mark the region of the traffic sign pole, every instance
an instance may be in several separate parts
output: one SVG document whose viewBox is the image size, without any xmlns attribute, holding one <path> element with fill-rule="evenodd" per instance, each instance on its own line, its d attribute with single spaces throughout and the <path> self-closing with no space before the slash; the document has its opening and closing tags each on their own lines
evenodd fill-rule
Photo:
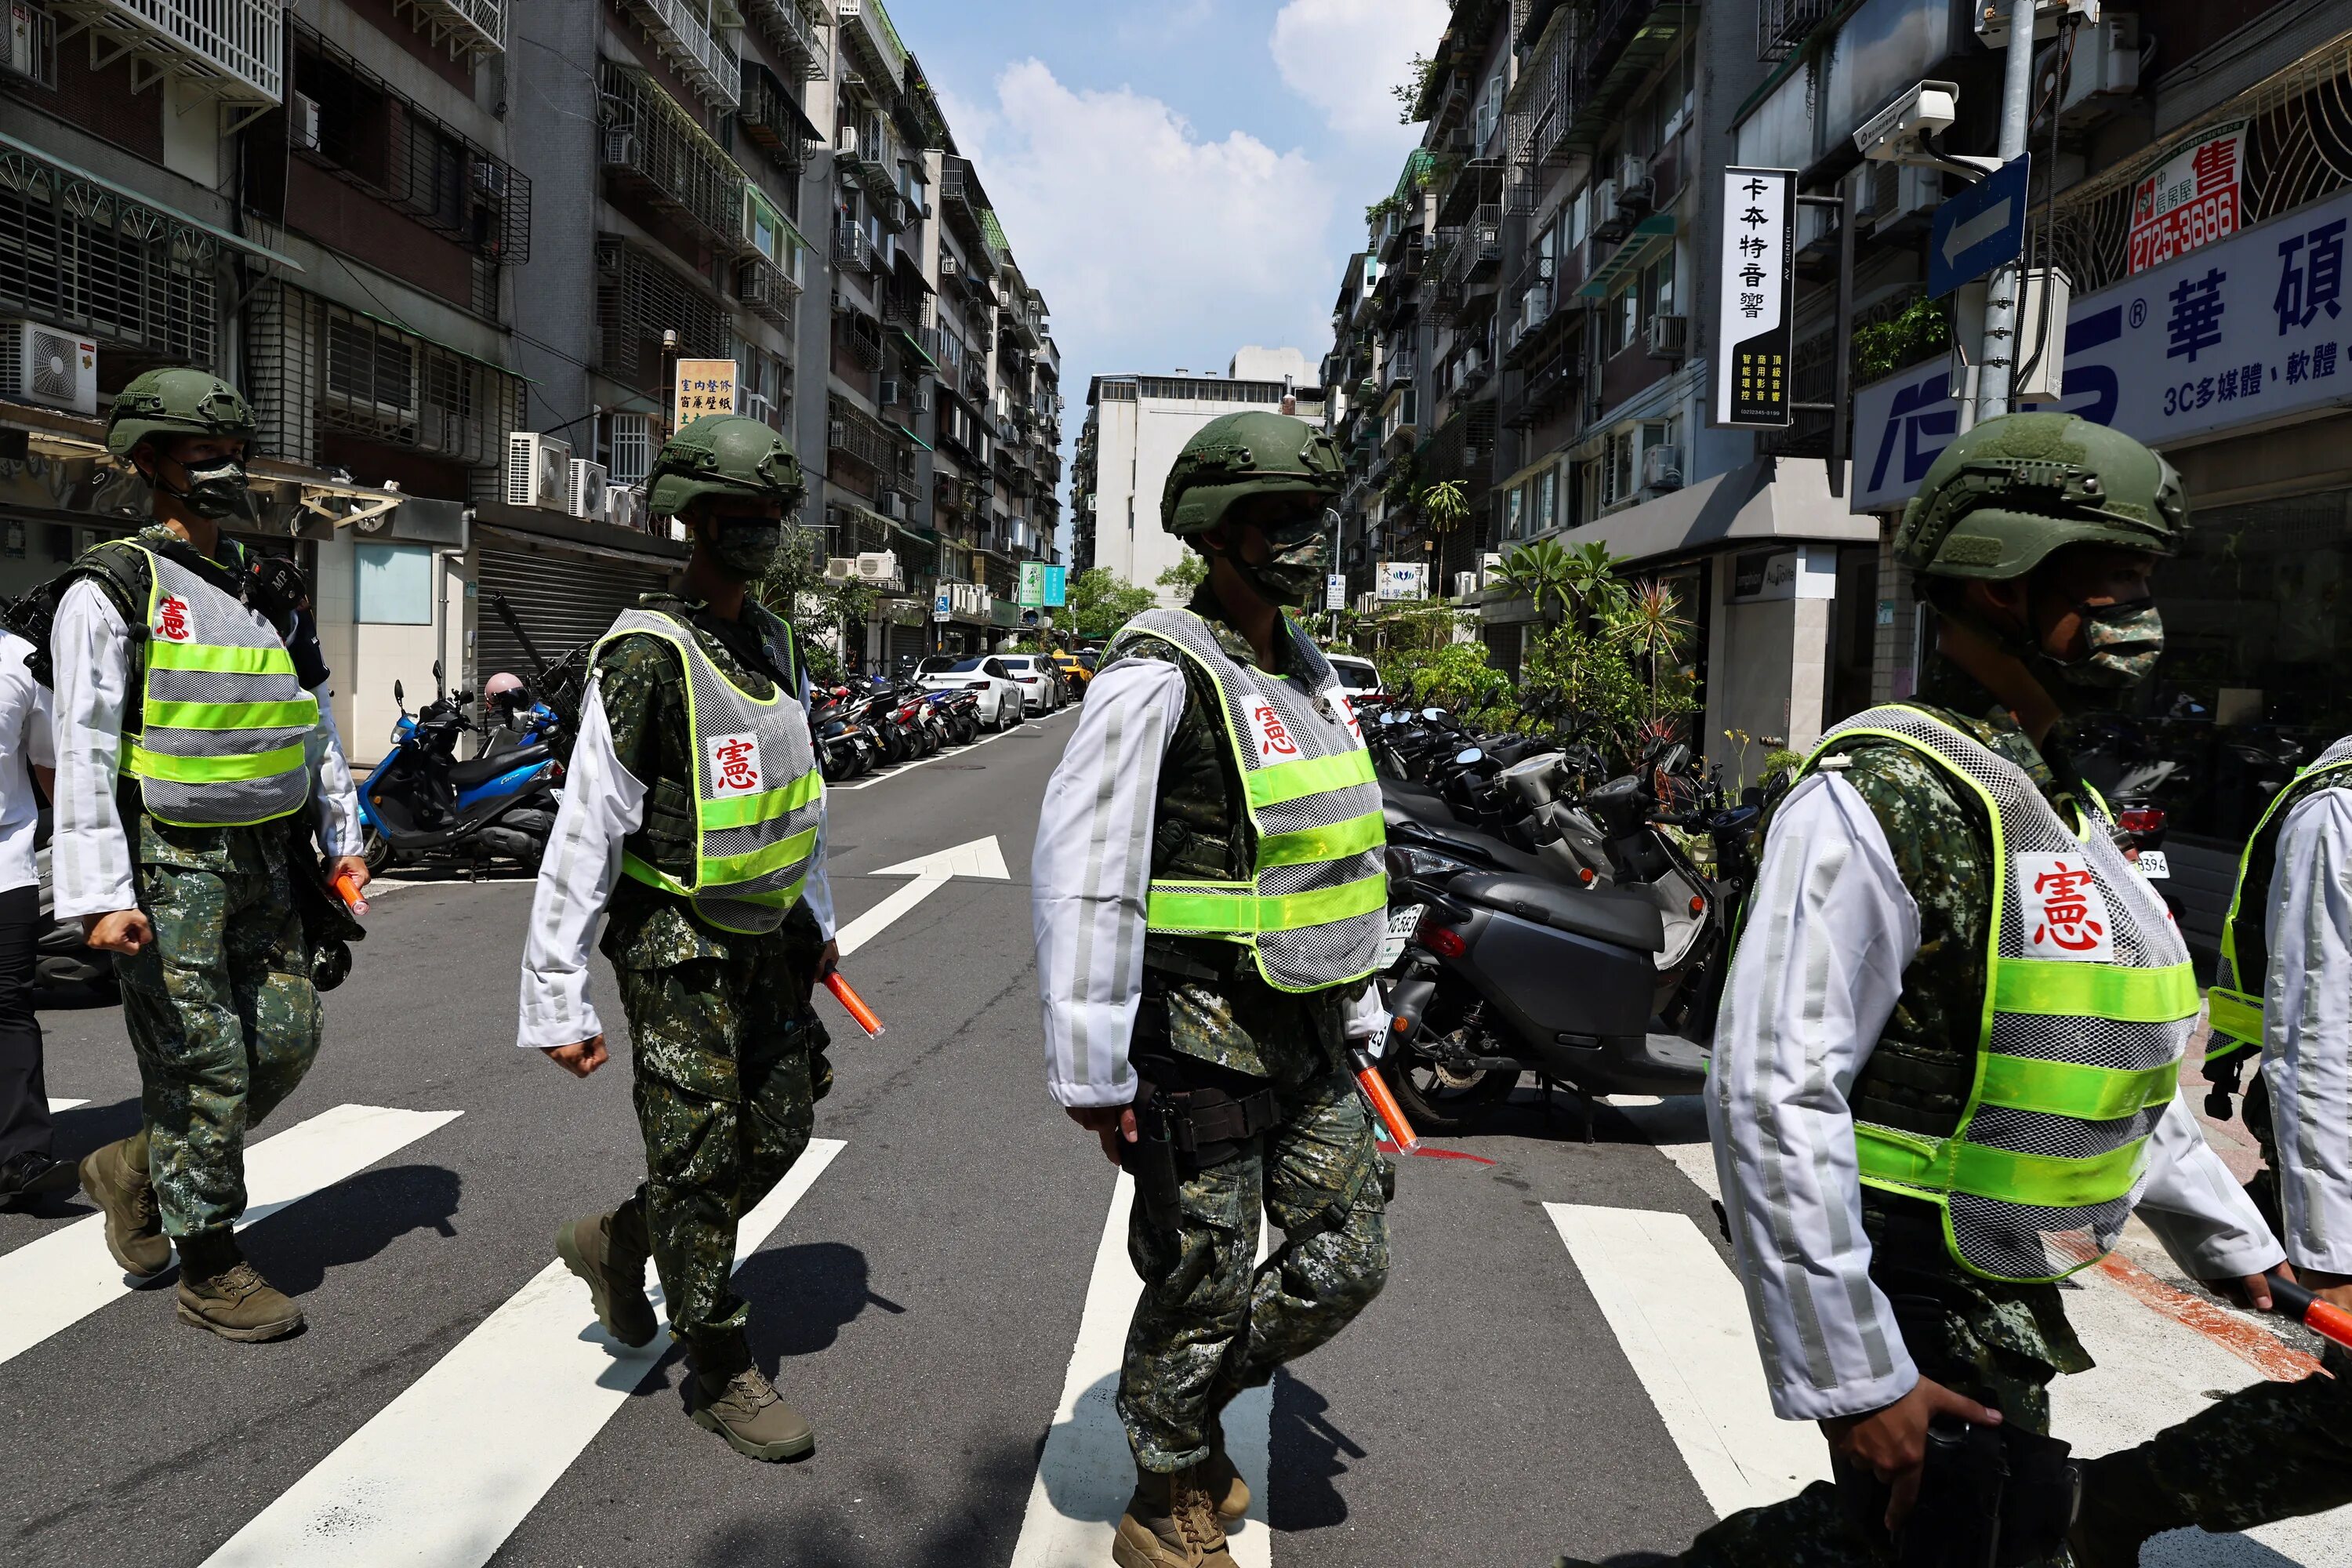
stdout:
<svg viewBox="0 0 2352 1568">
<path fill-rule="evenodd" d="M 1997 271 L 1988 290 L 1983 343 L 1979 356 L 1978 422 L 2010 413 L 2012 372 L 2015 364 L 2017 309 L 2023 279 L 2023 258 L 2020 256 Z M 2036 0 L 2011 0 L 1999 156 L 2004 166 L 2026 154 L 2032 97 Z"/>
</svg>

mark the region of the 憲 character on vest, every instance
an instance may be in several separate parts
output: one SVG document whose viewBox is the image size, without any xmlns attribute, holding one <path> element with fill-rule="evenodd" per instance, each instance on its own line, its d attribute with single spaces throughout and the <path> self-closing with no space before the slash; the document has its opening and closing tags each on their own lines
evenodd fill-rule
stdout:
<svg viewBox="0 0 2352 1568">
<path fill-rule="evenodd" d="M 302 1326 L 301 1311 L 244 1261 L 232 1227 L 245 1208 L 244 1140 L 299 1082 L 319 1051 L 321 1021 L 298 885 L 318 877 L 304 806 L 332 860 L 326 872 L 365 886 L 356 795 L 333 723 L 325 670 L 289 648 L 294 604 L 262 589 L 243 548 L 220 531 L 223 521 L 250 511 L 244 459 L 255 432 L 251 412 L 236 391 L 201 370 L 169 369 L 139 375 L 112 402 L 107 446 L 150 483 L 155 523 L 131 538 L 98 544 L 71 567 L 52 628 L 58 793 L 52 855 L 58 915 L 81 917 L 92 946 L 112 952 L 142 1083 L 142 1130 L 82 1161 L 81 1184 L 104 1212 L 108 1247 L 127 1273 L 152 1278 L 181 1255 L 176 1311 L 184 1321 L 236 1341 L 273 1340 Z"/>
<path fill-rule="evenodd" d="M 1939 647 L 1917 700 L 1871 710 L 1832 728 L 1774 814 L 1719 1019 L 1706 1101 L 1730 1228 L 1776 1412 L 1822 1425 L 1837 1477 L 1785 1503 L 1738 1513 L 1700 1536 L 1683 1561 L 1706 1564 L 1886 1563 L 1920 1488 L 1931 1418 L 1990 1426 L 2013 1477 L 2003 1494 L 2004 1562 L 2135 1563 L 2144 1536 L 2182 1522 L 2238 1529 L 2250 1521 L 2145 1500 L 2105 1459 L 2092 1464 L 2070 1541 L 2060 1456 L 2045 1445 L 2052 1380 L 2092 1364 L 2067 1320 L 2057 1281 L 2106 1253 L 2136 1209 L 2191 1276 L 2228 1281 L 2262 1306 L 2281 1250 L 2203 1138 L 2177 1079 L 2200 1006 L 2188 950 L 2160 900 L 2115 846 L 2104 808 L 2074 771 L 2062 742 L 2066 713 L 2112 705 L 2155 666 L 2163 637 L 2149 576 L 2187 529 L 2186 501 L 2169 464 L 2128 437 L 2068 415 L 2024 413 L 1979 424 L 1939 456 L 1907 510 L 1895 547 L 1938 615 Z M 2315 1395 L 2329 1380 L 2256 1385 L 2199 1414 L 2191 1472 L 2244 1480 L 2247 1502 L 2284 1513 L 2277 1479 L 2334 1455 L 2336 1502 L 2352 1478 Z M 2263 1455 L 2225 1465 L 2233 1445 Z"/>
<path fill-rule="evenodd" d="M 814 1100 L 829 1088 L 824 1031 L 807 998 L 837 956 L 824 865 L 824 792 L 803 707 L 805 681 L 789 626 L 746 595 L 772 564 L 805 487 L 792 452 L 766 424 L 736 416 L 693 419 L 663 446 L 648 477 L 652 511 L 685 521 L 694 542 L 680 595 L 649 595 L 598 643 L 563 801 L 541 869 L 522 969 L 520 1040 L 583 1078 L 606 1060 L 603 1025 L 588 999 L 588 945 L 601 918 L 634 1048 L 635 1096 L 648 1178 L 618 1209 L 564 1225 L 556 1242 L 562 1260 L 587 1283 L 604 1331 L 629 1346 L 647 1343 L 657 1329 L 644 1279 L 649 1252 L 658 1270 L 674 1333 L 688 1350 L 691 1417 L 752 1458 L 781 1461 L 813 1450 L 814 1433 L 754 1366 L 746 1331 L 750 1307 L 731 1288 L 738 1223 L 791 1169 L 811 1136 Z"/>
<path fill-rule="evenodd" d="M 1050 1093 L 1138 1174 L 1129 1253 L 1145 1284 L 1128 1341 L 1116 1403 L 1135 1456 L 1139 1479 L 1112 1550 L 1120 1568 L 1231 1568 L 1222 1522 L 1245 1512 L 1247 1494 L 1224 1450 L 1218 1413 L 1234 1395 L 1331 1337 L 1376 1296 L 1387 1275 L 1383 1163 L 1344 1061 L 1348 1037 L 1380 1034 L 1386 1019 L 1369 986 L 1387 915 L 1380 791 L 1354 715 L 1321 654 L 1283 612 L 1320 591 L 1328 507 L 1342 481 L 1330 439 L 1297 418 L 1257 411 L 1211 419 L 1179 453 L 1162 496 L 1162 524 L 1208 557 L 1208 577 L 1186 609 L 1146 612 L 1112 639 L 1045 799 L 1032 871 Z M 1254 1267 L 1262 1205 L 1286 1239 L 1263 1267 Z"/>
</svg>

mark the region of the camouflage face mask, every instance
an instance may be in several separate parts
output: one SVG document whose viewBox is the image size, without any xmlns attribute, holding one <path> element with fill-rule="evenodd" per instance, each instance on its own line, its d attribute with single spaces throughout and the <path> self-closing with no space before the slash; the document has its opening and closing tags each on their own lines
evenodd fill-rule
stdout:
<svg viewBox="0 0 2352 1568">
<path fill-rule="evenodd" d="M 2151 673 L 2163 652 L 2164 636 L 2159 612 L 2152 601 L 2139 601 L 2099 606 L 2077 606 L 2083 617 L 2086 651 L 2080 658 L 2056 663 L 2059 675 L 2071 685 L 2095 689 L 2118 689 L 2136 686 Z"/>
</svg>

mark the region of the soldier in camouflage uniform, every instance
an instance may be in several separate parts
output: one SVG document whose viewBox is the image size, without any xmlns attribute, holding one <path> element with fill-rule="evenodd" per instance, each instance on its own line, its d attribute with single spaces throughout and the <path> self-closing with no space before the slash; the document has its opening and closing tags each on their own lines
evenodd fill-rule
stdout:
<svg viewBox="0 0 2352 1568">
<path fill-rule="evenodd" d="M 825 1031 L 808 1004 L 812 989 L 838 958 L 823 865 L 822 796 L 803 705 L 806 685 L 788 626 L 746 595 L 771 563 L 804 489 L 794 458 L 768 426 L 745 417 L 706 416 L 688 423 L 663 447 L 650 475 L 652 510 L 686 521 L 695 544 L 680 594 L 649 595 L 598 646 L 562 806 L 542 865 L 523 967 L 520 1039 L 583 1078 L 607 1059 L 602 1027 L 587 999 L 587 946 L 598 920 L 609 914 L 600 947 L 615 969 L 634 1049 L 635 1097 L 648 1178 L 619 1208 L 564 1225 L 556 1240 L 561 1259 L 586 1282 L 604 1329 L 625 1345 L 646 1344 L 657 1328 L 644 1280 L 649 1253 L 660 1274 L 673 1333 L 688 1349 L 691 1418 L 754 1459 L 785 1460 L 812 1451 L 814 1434 L 754 1366 L 746 1332 L 750 1307 L 730 1287 L 739 1221 L 789 1172 L 811 1137 L 814 1102 L 830 1087 Z"/>
<path fill-rule="evenodd" d="M 244 1140 L 299 1084 L 320 1049 L 320 1016 L 303 901 L 318 901 L 323 880 L 303 806 L 335 859 L 327 871 L 365 886 L 356 797 L 337 737 L 315 638 L 296 636 L 301 587 L 289 563 L 265 579 L 220 524 L 250 510 L 243 459 L 254 431 L 251 413 L 236 391 L 202 371 L 177 369 L 140 375 L 113 402 L 107 445 L 149 481 L 156 522 L 132 538 L 94 546 L 68 573 L 49 642 L 58 695 L 58 803 L 52 857 L 59 916 L 81 916 L 91 946 L 112 952 L 142 1086 L 142 1129 L 82 1161 L 81 1184 L 104 1214 L 108 1247 L 127 1274 L 152 1278 L 181 1256 L 176 1310 L 182 1321 L 235 1341 L 275 1340 L 302 1326 L 301 1310 L 244 1260 L 233 1227 L 245 1208 Z"/>
<path fill-rule="evenodd" d="M 1178 456 L 1163 498 L 1163 523 L 1208 556 L 1209 576 L 1184 611 L 1151 611 L 1123 628 L 1108 650 L 1042 809 L 1032 878 L 1052 1094 L 1137 1175 L 1129 1255 L 1145 1284 L 1128 1340 L 1117 1399 L 1139 1474 L 1112 1554 L 1120 1568 L 1229 1568 L 1223 1524 L 1245 1513 L 1249 1495 L 1225 1452 L 1218 1413 L 1238 1393 L 1333 1336 L 1377 1295 L 1386 1277 L 1385 1166 L 1345 1064 L 1349 1037 L 1378 1034 L 1386 1021 L 1367 984 L 1385 916 L 1378 793 L 1355 721 L 1323 658 L 1282 613 L 1319 586 L 1328 504 L 1341 480 L 1328 438 L 1294 417 L 1255 412 L 1211 420 Z M 1276 1256 L 1255 1265 L 1262 1210 L 1286 1237 Z M 1297 794 L 1278 781 L 1321 771 L 1322 794 Z"/>
<path fill-rule="evenodd" d="M 1918 1483 L 1931 1417 L 2048 1432 L 2051 1381 L 2093 1364 L 2068 1321 L 2057 1284 L 1999 1278 L 1969 1263 L 1937 1202 L 1855 1169 L 1858 1122 L 1958 1141 L 1974 1118 L 1998 861 L 1985 800 L 1917 747 L 1874 734 L 1832 734 L 1775 816 L 1718 1029 L 1709 1110 L 1734 1236 L 1777 1410 L 1822 1424 L 1837 1477 L 1782 1504 L 1739 1512 L 1703 1534 L 1681 1561 L 1707 1567 L 1889 1563 Z M 2030 414 L 1986 422 L 1946 450 L 1912 503 L 1895 547 L 1941 615 L 1940 651 L 1912 710 L 2017 767 L 2062 821 L 2096 832 L 2106 825 L 2063 746 L 2065 713 L 2099 705 L 2148 673 L 2162 646 L 2147 574 L 2186 529 L 2186 508 L 2170 467 L 2130 439 L 2069 416 Z M 2352 1502 L 2352 1400 L 2335 1378 L 2242 1390 L 2142 1446 L 2088 1464 L 2080 1516 L 2065 1543 L 2046 1531 L 2034 1562 L 2090 1568 L 2135 1563 L 2147 1536 L 2191 1522 L 2217 1531 Z M 2211 1154 L 2166 1067 L 2146 1173 L 2127 1195 L 2186 1268 L 2265 1307 L 2281 1251 Z M 1825 929 L 1800 951 L 1790 910 Z M 1888 934 L 1916 921 L 1916 942 L 1888 956 Z M 1875 1027 L 1863 1055 L 1839 1037 Z"/>
</svg>

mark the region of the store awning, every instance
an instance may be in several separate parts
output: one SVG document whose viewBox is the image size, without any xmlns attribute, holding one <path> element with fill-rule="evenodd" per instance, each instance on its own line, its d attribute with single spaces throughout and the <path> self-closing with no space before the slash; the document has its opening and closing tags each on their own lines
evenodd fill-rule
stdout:
<svg viewBox="0 0 2352 1568">
<path fill-rule="evenodd" d="M 79 167 L 35 145 L 0 132 L 0 147 L 32 159 L 68 177 L 91 184 L 124 200 L 207 236 L 224 245 L 299 273 L 305 270 L 298 261 L 260 243 L 172 207 L 148 195 Z"/>
<path fill-rule="evenodd" d="M 1576 291 L 1578 297 L 1603 299 L 1632 281 L 1633 276 L 1655 256 L 1671 247 L 1677 226 L 1673 213 L 1660 213 L 1643 219 L 1621 245 Z"/>
<path fill-rule="evenodd" d="M 893 422 L 899 433 L 927 452 L 933 452 L 936 448 L 918 436 L 905 424 Z"/>
</svg>

